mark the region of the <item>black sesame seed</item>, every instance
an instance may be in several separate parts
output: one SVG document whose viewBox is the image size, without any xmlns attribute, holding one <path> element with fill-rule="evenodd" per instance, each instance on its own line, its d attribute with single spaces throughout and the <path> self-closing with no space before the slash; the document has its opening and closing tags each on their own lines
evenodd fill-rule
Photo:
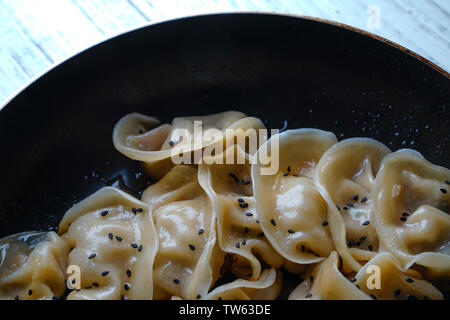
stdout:
<svg viewBox="0 0 450 320">
<path fill-rule="evenodd" d="M 249 228 L 247 227 L 244 228 L 244 233 L 249 233 Z"/>
<path fill-rule="evenodd" d="M 351 277 L 350 282 L 352 282 L 352 283 L 357 281 L 357 279 L 356 278 L 352 278 Z"/>
<path fill-rule="evenodd" d="M 306 295 L 305 298 L 311 298 L 312 296 L 312 294 L 310 293 Z"/>
<path fill-rule="evenodd" d="M 296 173 L 292 175 L 295 177 L 298 177 L 300 175 Z"/>
<path fill-rule="evenodd" d="M 73 279 L 72 282 L 72 284 L 75 284 L 76 283 L 76 279 Z"/>
<path fill-rule="evenodd" d="M 101 216 L 106 216 L 108 214 L 108 210 L 105 210 L 101 212 Z"/>
<path fill-rule="evenodd" d="M 247 277 L 251 278 L 249 277 L 252 277 L 253 274 L 252 273 L 248 273 L 247 276 Z"/>
<path fill-rule="evenodd" d="M 367 237 L 366 236 L 362 236 L 360 239 L 360 241 L 362 241 L 366 240 Z"/>
<path fill-rule="evenodd" d="M 306 248 L 303 244 L 301 247 L 301 251 L 304 252 L 305 252 Z"/>
<path fill-rule="evenodd" d="M 314 277 L 312 275 L 309 277 L 309 281 L 312 283 L 313 283 Z"/>
<path fill-rule="evenodd" d="M 130 271 L 132 270 L 127 269 L 126 272 L 126 274 L 128 278 L 131 277 L 132 272 Z"/>
<path fill-rule="evenodd" d="M 440 189 L 440 190 L 443 194 L 447 194 L 447 190 L 443 188 Z"/>
<path fill-rule="evenodd" d="M 240 248 L 240 243 L 238 241 L 236 244 L 236 248 Z"/>
<path fill-rule="evenodd" d="M 137 212 L 136 208 L 132 207 L 132 213 L 134 214 L 138 213 Z"/>
<path fill-rule="evenodd" d="M 258 234 L 258 237 L 263 237 L 264 235 L 264 233 L 262 232 Z"/>
<path fill-rule="evenodd" d="M 355 195 L 350 198 L 354 201 L 357 201 L 359 199 L 359 195 Z"/>
<path fill-rule="evenodd" d="M 175 284 L 179 284 L 181 282 L 177 279 L 173 279 L 173 281 Z"/>
<path fill-rule="evenodd" d="M 257 219 L 255 222 L 258 224 L 261 222 Z"/>
<path fill-rule="evenodd" d="M 29 290 L 28 291 L 28 295 L 31 296 L 33 292 L 31 289 Z"/>
<path fill-rule="evenodd" d="M 121 300 L 125 300 L 125 296 L 122 294 L 121 296 Z"/>
<path fill-rule="evenodd" d="M 290 172 L 291 171 L 291 167 L 289 165 L 287 168 L 287 172 Z"/>
<path fill-rule="evenodd" d="M 406 217 L 410 215 L 408 214 L 410 213 L 404 212 L 403 211 L 402 216 Z"/>
<path fill-rule="evenodd" d="M 367 201 L 368 200 L 367 197 L 363 197 L 361 200 L 361 203 L 363 203 Z"/>
<path fill-rule="evenodd" d="M 111 233 L 108 234 L 109 239 L 113 240 L 111 239 L 113 239 L 113 234 Z"/>
<path fill-rule="evenodd" d="M 415 281 L 411 278 L 406 278 L 406 280 L 408 283 L 412 283 Z"/>
<path fill-rule="evenodd" d="M 169 141 L 169 145 L 172 146 L 174 146 L 174 142 L 173 141 Z"/>
<path fill-rule="evenodd" d="M 377 299 L 375 295 L 374 294 L 370 294 L 370 297 L 375 300 Z"/>
<path fill-rule="evenodd" d="M 287 172 L 282 175 L 284 176 L 288 176 L 290 174 Z"/>
<path fill-rule="evenodd" d="M 368 245 L 368 248 L 371 252 L 373 250 L 373 246 L 372 245 Z"/>
<path fill-rule="evenodd" d="M 270 221 L 273 226 L 276 226 L 276 223 L 274 219 L 271 219 Z"/>
<path fill-rule="evenodd" d="M 250 217 L 254 215 L 252 214 L 254 213 L 248 212 L 247 211 L 246 216 Z"/>
<path fill-rule="evenodd" d="M 84 289 L 91 289 L 93 287 L 91 286 L 85 286 Z"/>
<path fill-rule="evenodd" d="M 88 259 L 92 259 L 96 257 L 96 255 L 97 254 L 93 253 L 88 257 Z"/>
<path fill-rule="evenodd" d="M 194 245 L 190 244 L 189 243 L 189 248 L 193 251 L 196 249 Z"/>
<path fill-rule="evenodd" d="M 139 134 L 142 134 L 144 132 L 142 131 L 144 130 L 140 129 L 138 130 Z"/>
<path fill-rule="evenodd" d="M 103 276 L 107 276 L 109 273 L 109 271 L 104 271 L 100 274 Z"/>
<path fill-rule="evenodd" d="M 448 185 L 450 185 L 450 181 L 449 180 L 445 180 L 445 183 Z"/>
<path fill-rule="evenodd" d="M 355 286 L 359 289 L 360 289 L 360 286 L 358 285 Z"/>
<path fill-rule="evenodd" d="M 242 245 L 246 245 L 246 240 L 244 240 L 246 239 L 242 240 L 241 244 L 242 242 Z"/>
<path fill-rule="evenodd" d="M 198 232 L 198 235 L 200 235 L 204 233 L 204 229 L 200 229 Z"/>
<path fill-rule="evenodd" d="M 357 241 L 355 244 L 355 246 L 360 246 L 361 245 L 361 241 Z"/>
<path fill-rule="evenodd" d="M 99 287 L 99 284 L 97 282 L 93 282 L 92 285 L 92 286 L 97 287 Z"/>
<path fill-rule="evenodd" d="M 143 208 L 139 208 L 135 210 L 138 212 L 139 213 L 143 212 Z"/>
<path fill-rule="evenodd" d="M 137 244 L 133 243 L 130 244 L 132 248 L 136 249 L 138 246 Z"/>
<path fill-rule="evenodd" d="M 370 221 L 368 220 L 366 221 L 364 221 L 362 225 L 365 226 L 369 225 L 370 223 Z"/>
<path fill-rule="evenodd" d="M 353 207 L 355 206 L 351 203 L 350 203 L 345 204 L 349 207 Z"/>
<path fill-rule="evenodd" d="M 248 206 L 248 203 L 239 203 L 239 206 L 242 208 L 248 208 L 249 204 Z"/>
<path fill-rule="evenodd" d="M 395 294 L 395 297 L 397 297 L 401 294 L 401 290 L 399 289 L 397 289 L 394 294 Z"/>
<path fill-rule="evenodd" d="M 326 227 L 327 225 L 328 227 L 328 221 L 324 221 L 322 224 L 322 226 Z"/>
<path fill-rule="evenodd" d="M 407 220 L 407 218 L 405 217 L 400 217 L 400 220 L 404 222 L 408 221 Z"/>
<path fill-rule="evenodd" d="M 14 299 L 15 300 L 19 300 L 19 296 L 17 294 Z"/>
<path fill-rule="evenodd" d="M 237 182 L 239 182 L 239 180 L 233 173 L 229 173 L 229 176 L 235 180 Z"/>
<path fill-rule="evenodd" d="M 116 236 L 116 238 L 118 241 L 122 241 L 124 239 L 122 237 L 118 236 Z"/>
<path fill-rule="evenodd" d="M 130 288 L 129 284 L 125 283 L 124 286 L 124 288 L 127 292 Z"/>
<path fill-rule="evenodd" d="M 240 203 L 245 203 L 245 202 L 242 198 L 238 198 L 237 201 Z"/>
<path fill-rule="evenodd" d="M 344 206 L 343 208 L 344 210 L 348 210 L 348 207 Z"/>
<path fill-rule="evenodd" d="M 295 231 L 291 229 L 288 229 L 288 233 L 292 234 L 296 232 Z"/>
<path fill-rule="evenodd" d="M 336 206 L 339 212 L 341 210 L 339 206 L 337 204 Z"/>
<path fill-rule="evenodd" d="M 60 298 L 58 296 L 54 296 L 53 295 L 52 300 L 57 300 Z"/>
<path fill-rule="evenodd" d="M 318 254 L 313 251 L 309 249 L 305 250 L 309 253 L 310 253 L 316 256 L 316 257 L 320 257 Z M 340 260 L 341 262 L 341 257 Z"/>
<path fill-rule="evenodd" d="M 141 252 L 143 248 L 143 246 L 141 245 L 139 245 L 138 250 L 137 248 L 138 252 Z"/>
</svg>

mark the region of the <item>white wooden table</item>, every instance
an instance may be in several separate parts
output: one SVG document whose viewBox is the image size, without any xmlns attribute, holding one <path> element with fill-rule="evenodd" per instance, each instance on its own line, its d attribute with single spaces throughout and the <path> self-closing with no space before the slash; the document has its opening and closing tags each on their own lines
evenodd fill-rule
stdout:
<svg viewBox="0 0 450 320">
<path fill-rule="evenodd" d="M 7 99 L 34 77 L 61 61 L 105 39 L 143 25 L 184 16 L 207 13 L 242 11 L 258 11 L 301 14 L 333 20 L 369 31 L 398 43 L 418 53 L 450 72 L 450 0 L 263 0 L 0 0 L 0 108 Z"/>
</svg>

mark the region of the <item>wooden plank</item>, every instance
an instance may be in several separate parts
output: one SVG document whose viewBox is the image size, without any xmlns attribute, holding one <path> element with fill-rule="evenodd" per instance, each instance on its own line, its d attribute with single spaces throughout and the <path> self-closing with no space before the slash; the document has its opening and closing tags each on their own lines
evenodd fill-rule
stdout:
<svg viewBox="0 0 450 320">
<path fill-rule="evenodd" d="M 70 0 L 60 0 L 56 1 L 48 0 L 35 0 L 31 1 L 21 0 L 3 0 L 1 3 L 9 14 L 14 17 L 17 27 L 29 38 L 36 43 L 52 62 L 57 62 L 103 39 L 103 35 L 98 31 Z"/>
<path fill-rule="evenodd" d="M 2 35 L 1 40 L 1 47 L 4 57 L 8 56 L 13 59 L 27 76 L 31 77 L 47 67 L 51 62 L 36 44 L 36 43 L 29 39 L 17 26 L 15 22 L 9 14 L 0 5 L 0 34 Z M 1 78 L 5 76 L 2 72 L 0 75 L 0 83 L 2 83 Z M 2 59 L 2 64 L 6 64 Z"/>
<path fill-rule="evenodd" d="M 126 1 L 96 1 L 74 0 L 72 1 L 78 8 L 97 29 L 101 31 L 104 37 L 110 37 L 135 27 L 148 21 L 149 21 L 148 17 L 144 18 L 144 13 L 138 8 Z"/>
<path fill-rule="evenodd" d="M 30 78 L 24 71 L 22 67 L 11 57 L 11 55 L 2 48 L 0 48 L 0 107 L 2 106 L 4 101 L 9 98 L 12 93 L 21 88 L 24 83 Z"/>
</svg>

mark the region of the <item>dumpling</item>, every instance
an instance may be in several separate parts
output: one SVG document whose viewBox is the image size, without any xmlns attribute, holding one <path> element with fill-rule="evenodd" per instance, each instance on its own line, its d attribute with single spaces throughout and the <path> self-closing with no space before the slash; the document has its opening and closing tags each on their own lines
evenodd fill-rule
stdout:
<svg viewBox="0 0 450 320">
<path fill-rule="evenodd" d="M 337 254 L 334 250 L 327 259 L 314 266 L 306 278 L 289 296 L 289 300 L 301 300 L 305 299 L 318 300 L 370 300 L 369 296 L 359 289 L 346 278 L 340 271 L 340 261 Z"/>
<path fill-rule="evenodd" d="M 154 213 L 156 209 L 163 205 L 173 202 L 192 199 L 197 196 L 200 191 L 197 177 L 198 175 L 198 169 L 192 166 L 183 165 L 179 165 L 174 167 L 163 177 L 156 183 L 148 187 L 142 194 L 141 200 L 147 203 L 150 208 L 150 212 Z"/>
<path fill-rule="evenodd" d="M 189 163 L 186 161 L 182 164 L 197 164 L 201 159 L 201 150 L 206 147 L 222 140 L 225 135 L 225 129 L 244 129 L 263 126 L 260 120 L 235 111 L 230 111 L 206 116 L 181 117 L 173 119 L 172 124 L 161 124 L 158 119 L 137 113 L 130 114 L 122 118 L 116 125 L 113 132 L 113 142 L 116 149 L 131 159 L 143 161 L 147 172 L 151 177 L 159 179 L 176 163 L 172 157 L 184 154 L 176 161 L 184 161 L 186 156 Z"/>
<path fill-rule="evenodd" d="M 155 260 L 154 269 L 155 299 L 168 299 L 172 296 L 176 296 L 182 299 L 203 299 L 209 290 L 220 275 L 220 267 L 223 262 L 223 255 L 216 244 L 215 218 L 210 200 L 198 183 L 197 176 L 197 168 L 183 165 L 179 165 L 174 167 L 157 183 L 149 187 L 143 194 L 142 199 L 150 205 L 159 240 L 159 248 Z"/>
<path fill-rule="evenodd" d="M 42 232 L 28 232 L 10 236 L 0 240 L 0 299 L 56 299 L 62 296 L 66 287 L 65 281 L 67 264 L 66 262 L 69 249 L 68 243 L 53 232 L 44 233 Z"/>
<path fill-rule="evenodd" d="M 344 261 L 344 269 L 358 271 L 361 267 L 351 252 L 362 250 L 378 252 L 378 240 L 374 224 L 374 198 L 378 194 L 372 191 L 373 185 L 382 160 L 390 151 L 386 146 L 374 140 L 366 138 L 353 138 L 341 141 L 328 150 L 322 157 L 317 167 L 314 180 L 329 207 L 329 225 L 337 251 Z"/>
<path fill-rule="evenodd" d="M 259 158 L 259 154 L 267 151 L 274 138 L 279 138 L 279 169 L 277 173 L 272 175 L 263 175 L 261 169 L 265 167 L 259 162 L 252 166 L 252 176 L 255 195 L 256 209 L 262 229 L 273 247 L 285 258 L 297 264 L 306 264 L 318 262 L 329 256 L 334 247 L 327 221 L 328 206 L 317 189 L 312 178 L 322 154 L 338 141 L 333 133 L 315 129 L 299 129 L 286 131 L 272 138 L 259 149 L 255 158 Z"/>
<path fill-rule="evenodd" d="M 375 183 L 374 192 L 377 196 L 375 204 L 377 213 L 375 224 L 382 246 L 399 259 L 407 269 L 414 264 L 423 266 L 428 277 L 450 277 L 450 217 L 449 213 L 450 195 L 450 170 L 434 165 L 423 158 L 421 154 L 415 151 L 406 149 L 395 152 L 384 159 Z"/>
<path fill-rule="evenodd" d="M 60 224 L 59 231 L 68 242 L 72 249 L 69 254 L 68 259 L 69 264 L 79 266 L 81 274 L 80 290 L 73 290 L 66 299 L 153 299 L 152 267 L 158 246 L 158 240 L 153 222 L 147 205 L 122 191 L 111 187 L 105 187 L 79 203 L 67 211 Z"/>
<path fill-rule="evenodd" d="M 419 273 L 411 269 L 405 270 L 393 256 L 386 252 L 378 254 L 364 265 L 356 275 L 353 280 L 354 284 L 373 299 L 386 299 L 390 300 L 397 299 L 407 299 L 411 300 L 422 299 L 443 299 L 443 294 L 430 283 L 424 280 Z M 379 282 L 375 280 L 378 276 Z"/>
<path fill-rule="evenodd" d="M 206 298 L 208 300 L 274 300 L 279 296 L 282 286 L 282 272 L 271 269 L 267 269 L 262 271 L 258 280 L 254 281 L 250 281 L 243 279 L 238 279 L 230 283 L 218 287 L 209 293 Z"/>
<path fill-rule="evenodd" d="M 217 218 L 218 242 L 222 251 L 232 255 L 234 260 L 231 266 L 231 272 L 240 277 L 255 281 L 259 279 L 262 268 L 260 259 L 273 268 L 278 269 L 283 263 L 283 259 L 272 247 L 263 233 L 261 228 L 258 214 L 255 209 L 255 200 L 253 194 L 252 182 L 250 169 L 251 155 L 247 153 L 238 145 L 232 145 L 226 149 L 223 154 L 216 155 L 216 159 L 225 159 L 222 164 L 215 163 L 208 165 L 204 163 L 199 166 L 199 182 L 210 198 Z M 238 158 L 246 159 L 241 164 L 228 160 Z M 226 164 L 232 162 L 235 164 Z"/>
</svg>

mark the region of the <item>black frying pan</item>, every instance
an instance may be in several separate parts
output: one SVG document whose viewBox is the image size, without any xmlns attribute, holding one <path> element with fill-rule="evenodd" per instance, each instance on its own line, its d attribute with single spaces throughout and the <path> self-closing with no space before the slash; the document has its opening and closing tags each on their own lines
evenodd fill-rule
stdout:
<svg viewBox="0 0 450 320">
<path fill-rule="evenodd" d="M 344 26 L 293 16 L 247 13 L 200 16 L 161 23 L 130 32 L 95 46 L 63 63 L 41 77 L 16 96 L 0 113 L 0 177 L 1 181 L 0 204 L 0 237 L 26 230 L 46 230 L 56 226 L 66 210 L 73 204 L 105 185 L 120 185 L 136 195 L 150 182 L 140 173 L 140 164 L 126 158 L 114 149 L 111 139 L 114 123 L 127 113 L 138 112 L 156 116 L 165 121 L 181 115 L 203 115 L 232 109 L 263 118 L 268 127 L 280 128 L 287 119 L 288 128 L 313 127 L 334 131 L 339 139 L 358 136 L 371 137 L 379 140 L 394 150 L 404 147 L 414 147 L 432 162 L 449 167 L 449 109 L 450 82 L 448 74 L 423 59 L 385 41 Z"/>
</svg>

